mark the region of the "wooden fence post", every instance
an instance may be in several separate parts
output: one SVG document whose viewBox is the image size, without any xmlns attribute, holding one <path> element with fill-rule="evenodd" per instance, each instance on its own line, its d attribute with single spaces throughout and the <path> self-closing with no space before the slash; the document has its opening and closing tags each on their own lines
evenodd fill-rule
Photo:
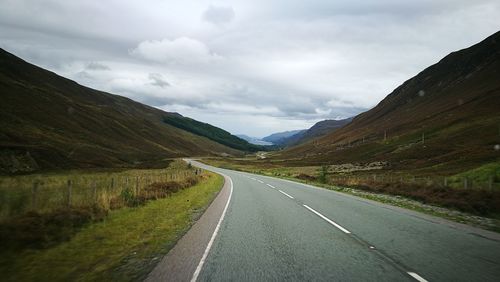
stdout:
<svg viewBox="0 0 500 282">
<path fill-rule="evenodd" d="M 67 206 L 70 207 L 71 207 L 72 193 L 72 182 L 73 181 L 69 180 L 67 182 Z"/>
<path fill-rule="evenodd" d="M 94 204 L 97 204 L 97 191 L 96 182 L 94 179 L 92 182 L 93 196 L 93 200 Z"/>
<path fill-rule="evenodd" d="M 136 192 L 136 196 L 138 196 L 140 191 L 139 190 L 139 176 L 136 176 L 136 183 L 135 187 L 136 186 L 135 188 Z"/>
<path fill-rule="evenodd" d="M 33 180 L 32 193 L 32 207 L 33 211 L 36 211 L 37 207 L 37 198 L 39 183 L 39 181 L 35 180 L 34 182 Z"/>
<path fill-rule="evenodd" d="M 447 177 L 444 177 L 444 184 L 443 182 L 445 188 L 446 186 L 447 188 L 448 184 Z"/>
</svg>

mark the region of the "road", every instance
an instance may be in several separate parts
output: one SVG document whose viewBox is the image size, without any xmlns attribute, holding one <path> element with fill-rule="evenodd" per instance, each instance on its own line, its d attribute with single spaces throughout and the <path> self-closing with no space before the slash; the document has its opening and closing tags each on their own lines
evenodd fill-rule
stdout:
<svg viewBox="0 0 500 282">
<path fill-rule="evenodd" d="M 194 165 L 223 174 L 231 178 L 233 185 L 232 196 L 211 244 L 205 251 L 206 256 L 199 265 L 194 278 L 199 281 L 404 281 L 500 281 L 500 235 L 437 218 L 340 193 L 280 179 L 211 167 L 194 161 Z"/>
</svg>

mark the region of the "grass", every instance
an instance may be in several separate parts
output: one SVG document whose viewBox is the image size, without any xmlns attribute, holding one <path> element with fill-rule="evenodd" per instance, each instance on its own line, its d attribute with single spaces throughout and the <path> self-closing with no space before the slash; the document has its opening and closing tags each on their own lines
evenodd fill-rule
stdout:
<svg viewBox="0 0 500 282">
<path fill-rule="evenodd" d="M 96 206 L 105 211 L 109 210 L 113 200 L 121 195 L 125 191 L 131 191 L 134 195 L 144 190 L 150 184 L 156 182 L 179 181 L 195 176 L 196 170 L 187 168 L 186 164 L 181 161 L 174 161 L 165 169 L 108 170 L 83 172 L 80 170 L 59 172 L 47 174 L 38 174 L 0 177 L 0 222 L 14 216 L 21 215 L 33 210 L 39 213 L 46 213 L 69 207 L 83 208 Z"/>
<path fill-rule="evenodd" d="M 195 220 L 214 198 L 222 186 L 223 178 L 212 173 L 205 173 L 203 181 L 192 187 L 178 192 L 166 198 L 149 202 L 143 206 L 133 208 L 129 207 L 111 211 L 103 221 L 86 226 L 70 240 L 48 249 L 30 249 L 19 252 L 9 252 L 1 254 L 0 263 L 0 271 L 3 275 L 2 281 L 67 281 L 71 280 L 88 281 L 123 281 L 142 280 L 160 259 L 186 231 Z"/>
<path fill-rule="evenodd" d="M 450 186 L 456 187 L 462 185 L 464 177 L 473 183 L 487 183 L 492 182 L 492 184 L 500 180 L 500 162 L 494 162 L 492 163 L 486 164 L 474 169 L 461 173 L 455 175 L 449 178 Z"/>
</svg>

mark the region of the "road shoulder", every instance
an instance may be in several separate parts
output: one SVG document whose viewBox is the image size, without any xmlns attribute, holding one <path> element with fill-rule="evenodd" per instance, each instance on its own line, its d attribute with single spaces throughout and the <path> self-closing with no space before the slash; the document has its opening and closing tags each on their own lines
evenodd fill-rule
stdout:
<svg viewBox="0 0 500 282">
<path fill-rule="evenodd" d="M 231 180 L 226 176 L 224 176 L 224 184 L 222 189 L 204 213 L 191 228 L 163 258 L 144 281 L 191 281 L 193 275 L 201 260 L 222 215 L 227 202 L 230 200 L 231 188 Z"/>
</svg>

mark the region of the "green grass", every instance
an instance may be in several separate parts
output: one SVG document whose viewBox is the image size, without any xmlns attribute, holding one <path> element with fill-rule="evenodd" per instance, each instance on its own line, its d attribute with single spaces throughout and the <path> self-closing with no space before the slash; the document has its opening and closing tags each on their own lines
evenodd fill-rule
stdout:
<svg viewBox="0 0 500 282">
<path fill-rule="evenodd" d="M 449 181 L 451 186 L 456 186 L 458 187 L 463 185 L 463 179 L 466 178 L 473 183 L 480 183 L 484 186 L 488 185 L 489 181 L 493 181 L 492 185 L 495 186 L 500 178 L 500 162 L 494 162 L 492 163 L 486 164 L 479 167 L 450 177 Z"/>
<path fill-rule="evenodd" d="M 50 249 L 36 250 L 27 250 L 20 252 L 2 253 L 0 261 L 0 271 L 3 281 L 70 281 L 74 280 L 83 281 L 123 281 L 142 280 L 145 276 L 161 258 L 187 230 L 195 220 L 214 198 L 223 185 L 223 177 L 209 172 L 204 179 L 197 185 L 174 194 L 170 197 L 150 202 L 143 206 L 136 208 L 124 208 L 110 212 L 109 216 L 104 221 L 86 226 L 69 241 L 60 244 Z"/>
</svg>

